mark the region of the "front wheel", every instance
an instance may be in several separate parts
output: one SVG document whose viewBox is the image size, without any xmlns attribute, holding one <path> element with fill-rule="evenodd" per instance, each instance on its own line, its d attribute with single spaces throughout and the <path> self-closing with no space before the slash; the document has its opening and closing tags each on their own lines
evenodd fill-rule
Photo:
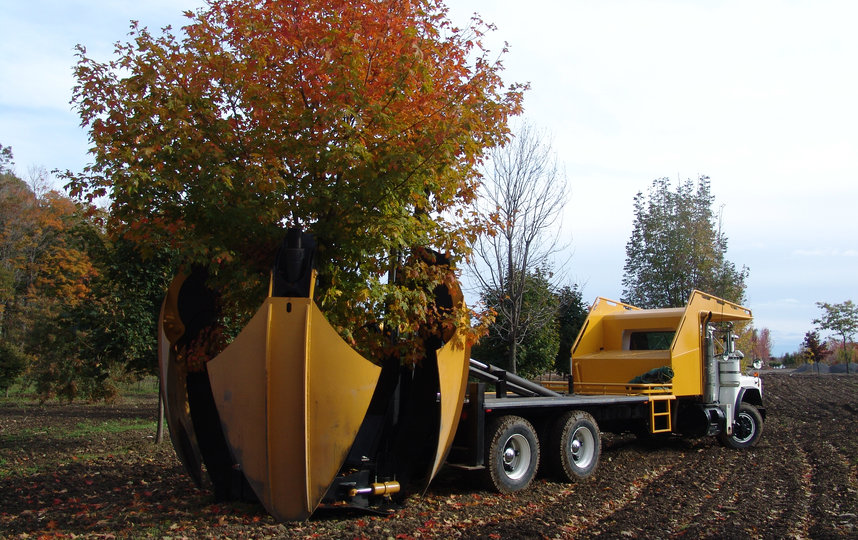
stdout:
<svg viewBox="0 0 858 540">
<path fill-rule="evenodd" d="M 536 474 L 538 468 L 540 448 L 533 426 L 526 419 L 516 416 L 504 416 L 492 421 L 487 431 L 486 464 L 487 476 L 491 485 L 501 493 L 511 493 L 522 490 L 529 486 Z"/>
<path fill-rule="evenodd" d="M 763 422 L 761 414 L 756 407 L 748 403 L 743 402 L 737 409 L 734 422 L 732 435 L 728 435 L 723 432 L 719 435 L 719 439 L 722 444 L 730 448 L 739 449 L 749 448 L 756 445 L 762 434 L 763 428 Z"/>
</svg>

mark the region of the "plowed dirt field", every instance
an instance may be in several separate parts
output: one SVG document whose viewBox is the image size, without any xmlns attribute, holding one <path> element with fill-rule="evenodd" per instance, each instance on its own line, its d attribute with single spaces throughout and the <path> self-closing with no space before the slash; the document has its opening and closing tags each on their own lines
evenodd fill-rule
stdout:
<svg viewBox="0 0 858 540">
<path fill-rule="evenodd" d="M 713 439 L 674 439 L 656 447 L 644 445 L 631 436 L 605 436 L 601 466 L 593 479 L 575 485 L 540 478 L 528 492 L 505 496 L 484 490 L 475 478 L 445 468 L 424 496 L 411 496 L 399 510 L 388 516 L 337 512 L 319 513 L 307 522 L 278 524 L 256 505 L 215 503 L 210 492 L 194 488 L 184 474 L 169 443 L 154 445 L 155 397 L 133 399 L 119 405 L 0 405 L 0 537 L 179 538 L 401 538 L 424 537 L 467 538 L 619 538 L 623 537 L 800 538 L 858 537 L 858 375 L 797 375 L 774 373 L 763 376 L 768 417 L 761 443 L 754 449 L 740 452 L 723 448 Z"/>
</svg>

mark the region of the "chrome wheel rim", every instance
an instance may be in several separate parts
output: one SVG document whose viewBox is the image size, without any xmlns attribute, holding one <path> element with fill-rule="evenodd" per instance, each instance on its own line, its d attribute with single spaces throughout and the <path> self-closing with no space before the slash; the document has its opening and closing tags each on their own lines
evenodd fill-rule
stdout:
<svg viewBox="0 0 858 540">
<path fill-rule="evenodd" d="M 525 476 L 530 466 L 531 454 L 530 446 L 526 438 L 520 434 L 512 434 L 506 441 L 503 447 L 502 456 L 503 470 L 506 476 L 513 480 L 519 480 Z"/>
<path fill-rule="evenodd" d="M 576 429 L 570 438 L 569 447 L 569 451 L 573 463 L 577 468 L 584 469 L 588 468 L 594 460 L 595 450 L 595 439 L 591 431 L 582 425 Z"/>
</svg>

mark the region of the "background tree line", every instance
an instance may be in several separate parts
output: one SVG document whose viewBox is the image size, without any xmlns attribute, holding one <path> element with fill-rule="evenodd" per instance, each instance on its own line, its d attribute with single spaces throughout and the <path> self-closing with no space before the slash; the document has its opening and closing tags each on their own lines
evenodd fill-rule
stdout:
<svg viewBox="0 0 858 540">
<path fill-rule="evenodd" d="M 567 269 L 553 257 L 565 247 L 558 220 L 567 196 L 566 179 L 547 137 L 526 124 L 512 134 L 508 121 L 521 113 L 525 85 L 502 81 L 502 55 L 483 46 L 483 36 L 493 28 L 475 16 L 465 28 L 450 23 L 443 0 L 422 0 L 415 3 L 287 0 L 263 5 L 227 0 L 190 13 L 180 36 L 167 27 L 159 35 L 132 23 L 128 41 L 117 43 L 111 60 L 95 59 L 79 45 L 72 102 L 92 140 L 91 162 L 83 171 L 62 173 L 72 198 L 29 185 L 13 172 L 11 151 L 3 147 L 0 267 L 3 385 L 22 372 L 43 396 L 103 398 L 115 391 L 110 382 L 119 374 L 154 370 L 155 314 L 167 282 L 179 263 L 204 266 L 220 295 L 221 325 L 237 327 L 255 311 L 264 292 L 271 260 L 287 226 L 312 230 L 319 245 L 319 276 L 314 298 L 345 340 L 363 352 L 390 354 L 391 341 L 374 328 L 396 328 L 398 353 L 406 364 L 419 358 L 420 328 L 466 326 L 472 341 L 486 332 L 474 354 L 527 375 L 568 367 L 568 354 L 586 310 L 578 286 L 563 282 Z M 741 303 L 747 274 L 725 258 L 727 245 L 706 177 L 673 186 L 663 178 L 635 198 L 634 230 L 626 249 L 623 299 L 643 307 L 681 306 L 695 287 Z M 451 281 L 473 251 L 480 297 L 493 322 L 481 312 L 442 312 L 431 305 L 435 286 Z M 452 265 L 429 264 L 420 254 L 426 245 L 445 255 Z M 105 196 L 110 208 L 99 211 L 91 205 Z M 407 279 L 389 279 L 394 269 Z"/>
<path fill-rule="evenodd" d="M 133 242 L 106 234 L 104 213 L 52 190 L 39 189 L 38 177 L 28 183 L 14 173 L 11 150 L 4 147 L 0 194 L 0 217 L 2 224 L 0 275 L 2 282 L 0 389 L 6 389 L 20 374 L 43 397 L 101 399 L 113 397 L 118 379 L 155 371 L 155 318 L 163 292 L 175 268 L 175 254 L 168 249 L 150 250 L 145 261 Z M 495 161 L 483 180 L 494 195 L 481 198 L 486 221 L 495 220 L 495 227 L 476 244 L 475 255 L 490 269 L 482 274 L 480 300 L 497 316 L 473 351 L 474 358 L 508 367 L 529 378 L 550 371 L 568 373 L 571 346 L 588 312 L 580 288 L 556 280 L 550 255 L 558 249 L 557 233 L 545 224 L 555 220 L 564 202 L 554 155 L 546 141 L 527 125 L 508 146 L 495 148 L 493 157 L 517 158 L 520 162 L 502 167 Z M 701 179 L 695 187 L 690 180 L 677 186 L 675 193 L 666 180 L 655 180 L 647 197 L 637 194 L 634 231 L 627 247 L 626 294 L 640 305 L 683 305 L 691 289 L 698 288 L 742 302 L 747 269 L 738 270 L 725 259 L 726 239 L 716 228 L 708 179 Z M 747 329 L 744 348 L 755 358 L 769 358 L 771 345 L 768 329 Z M 683 262 L 685 271 L 676 271 L 677 259 Z M 519 174 L 519 187 L 510 181 Z"/>
<path fill-rule="evenodd" d="M 27 387 L 32 385 L 41 398 L 61 397 L 67 399 L 110 399 L 116 394 L 116 382 L 124 377 L 153 373 L 156 341 L 154 322 L 167 279 L 172 276 L 172 264 L 168 252 L 155 253 L 144 263 L 129 243 L 121 239 L 111 241 L 104 232 L 102 212 L 48 187 L 45 171 L 36 171 L 26 180 L 15 174 L 12 148 L 0 145 L 0 391 L 6 391 L 19 376 Z"/>
<path fill-rule="evenodd" d="M 814 328 L 806 332 L 803 340 L 798 350 L 794 352 L 785 354 L 780 360 L 783 365 L 792 367 L 804 364 L 844 364 L 846 372 L 855 372 L 858 359 L 858 351 L 855 346 L 854 339 L 858 329 L 858 307 L 851 299 L 840 303 L 817 302 L 817 306 L 822 312 L 821 316 L 813 320 Z M 829 337 L 825 340 L 820 334 L 829 332 Z"/>
</svg>

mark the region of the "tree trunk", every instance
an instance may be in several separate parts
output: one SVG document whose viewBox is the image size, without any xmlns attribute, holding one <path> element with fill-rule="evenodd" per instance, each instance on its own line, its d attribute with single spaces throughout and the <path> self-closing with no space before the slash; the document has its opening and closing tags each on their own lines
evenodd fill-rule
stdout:
<svg viewBox="0 0 858 540">
<path fill-rule="evenodd" d="M 160 391 L 160 385 L 159 387 L 158 412 L 158 417 L 155 441 L 156 444 L 161 444 L 164 439 L 164 430 L 165 410 L 165 406 L 163 398 L 163 395 Z"/>
<path fill-rule="evenodd" d="M 517 337 L 513 336 L 511 343 L 509 344 L 507 364 L 511 373 L 517 374 L 516 358 L 517 352 Z"/>
</svg>

